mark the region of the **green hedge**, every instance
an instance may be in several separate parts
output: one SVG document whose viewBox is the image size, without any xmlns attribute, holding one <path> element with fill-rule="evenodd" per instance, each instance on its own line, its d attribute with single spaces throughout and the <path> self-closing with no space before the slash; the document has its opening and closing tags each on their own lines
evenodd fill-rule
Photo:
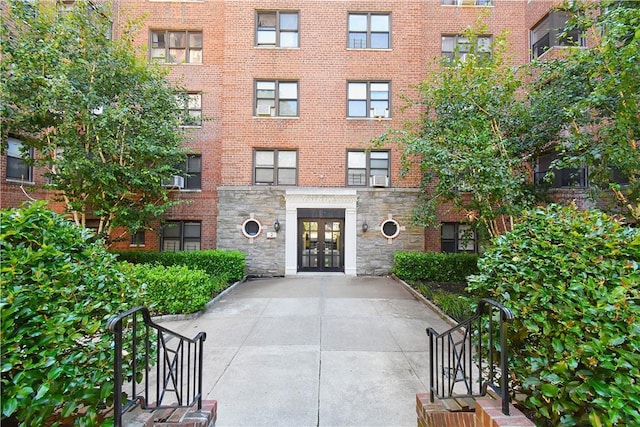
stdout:
<svg viewBox="0 0 640 427">
<path fill-rule="evenodd" d="M 574 206 L 566 207 L 553 205 L 524 213 L 512 231 L 499 237 L 480 260 L 480 274 L 469 278 L 470 288 L 488 293 L 513 311 L 515 318 L 509 326 L 509 359 L 512 387 L 526 396 L 523 405 L 532 410 L 539 423 L 557 426 L 640 426 L 640 229 L 629 227 L 616 218 L 598 211 L 581 211 Z"/>
<path fill-rule="evenodd" d="M 467 277 L 478 272 L 477 262 L 478 258 L 478 254 L 458 253 L 414 252 L 396 252 L 394 256 L 394 264 L 392 268 L 392 272 L 401 279 L 409 281 L 442 282 L 465 282 Z"/>
<path fill-rule="evenodd" d="M 92 426 L 101 425 L 100 411 L 113 403 L 113 335 L 106 333 L 106 323 L 111 316 L 130 308 L 139 297 L 137 287 L 132 287 L 123 267 L 88 230 L 76 226 L 63 217 L 47 209 L 43 203 L 38 202 L 18 209 L 5 209 L 0 212 L 0 248 L 2 255 L 0 278 L 2 289 L 0 298 L 1 334 L 0 359 L 2 363 L 0 386 L 1 394 L 2 424 L 16 422 L 23 426 L 46 426 L 53 422 L 48 418 L 58 411 L 60 417 L 75 417 L 74 425 Z"/>
<path fill-rule="evenodd" d="M 242 279 L 245 275 L 246 255 L 239 251 L 213 250 L 204 250 L 200 251 L 161 252 L 141 251 L 119 251 L 115 252 L 118 256 L 119 260 L 126 261 L 135 264 L 156 264 L 167 266 L 183 265 L 194 269 L 203 270 L 211 276 L 218 277 L 224 276 L 230 281 L 237 281 Z"/>
<path fill-rule="evenodd" d="M 196 312 L 204 309 L 205 304 L 226 287 L 227 276 L 210 276 L 207 272 L 182 265 L 175 265 L 166 267 L 161 265 L 141 264 L 131 264 L 131 276 L 137 283 L 141 290 L 140 304 L 148 307 L 153 314 L 186 314 Z"/>
</svg>

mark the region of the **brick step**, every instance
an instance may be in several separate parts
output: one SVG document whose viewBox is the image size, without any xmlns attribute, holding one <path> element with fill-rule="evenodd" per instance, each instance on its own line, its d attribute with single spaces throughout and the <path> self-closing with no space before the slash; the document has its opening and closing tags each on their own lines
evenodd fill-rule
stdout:
<svg viewBox="0 0 640 427">
<path fill-rule="evenodd" d="M 213 400 L 207 400 L 202 402 L 202 409 L 198 410 L 197 405 L 187 408 L 144 410 L 137 405 L 125 414 L 123 416 L 123 427 L 212 427 L 217 419 L 217 401 Z"/>
</svg>

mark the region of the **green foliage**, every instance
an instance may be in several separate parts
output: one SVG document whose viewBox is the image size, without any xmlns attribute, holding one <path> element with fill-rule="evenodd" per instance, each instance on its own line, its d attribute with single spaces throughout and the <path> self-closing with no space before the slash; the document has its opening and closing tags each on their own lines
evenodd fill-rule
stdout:
<svg viewBox="0 0 640 427">
<path fill-rule="evenodd" d="M 461 321 L 471 317 L 474 313 L 474 299 L 466 295 L 462 295 L 457 292 L 452 292 L 442 289 L 431 283 L 418 283 L 410 285 L 424 296 L 431 301 L 444 313 L 457 321 Z"/>
<path fill-rule="evenodd" d="M 531 110 L 537 127 L 531 129 L 530 135 L 545 134 L 548 141 L 556 141 L 560 159 L 557 163 L 557 167 L 573 167 L 588 166 L 590 183 L 597 196 L 606 195 L 606 190 L 612 189 L 619 208 L 623 207 L 631 217 L 640 220 L 640 99 L 640 30 L 640 1 L 566 1 L 563 7 L 571 16 L 567 30 L 578 30 L 587 38 L 588 48 L 566 50 L 553 59 L 547 58 L 534 65 L 537 76 L 530 91 Z M 628 185 L 620 187 L 614 177 L 622 175 L 628 179 Z"/>
<path fill-rule="evenodd" d="M 216 278 L 212 277 L 204 271 L 181 265 L 176 265 L 167 267 L 159 265 L 138 264 L 132 266 L 132 274 L 142 290 L 141 305 L 147 306 L 153 314 L 186 314 L 196 312 L 204 309 L 205 304 L 210 301 L 215 294 L 225 287 L 227 280 L 224 276 Z"/>
<path fill-rule="evenodd" d="M 137 57 L 132 43 L 133 35 L 126 27 L 116 41 L 109 38 L 111 22 L 108 5 L 89 4 L 87 0 L 76 1 L 68 11 L 59 14 L 57 2 L 42 2 L 35 7 L 31 1 L 11 0 L 3 10 L 0 61 L 2 104 L 0 109 L 2 140 L 9 134 L 20 139 L 25 150 L 36 149 L 38 153 L 32 163 L 46 170 L 51 182 L 50 187 L 61 192 L 61 198 L 77 223 L 84 225 L 86 218 L 99 218 L 99 234 L 109 236 L 113 227 L 122 226 L 136 230 L 174 205 L 160 180 L 182 173 L 173 166 L 185 155 L 181 147 L 185 136 L 179 128 L 180 116 L 175 95 L 177 88 L 166 78 L 167 70 L 147 64 L 145 58 Z"/>
<path fill-rule="evenodd" d="M 130 308 L 126 302 L 139 298 L 131 292 L 127 279 L 113 255 L 108 253 L 89 231 L 74 225 L 62 217 L 48 210 L 39 202 L 20 209 L 5 209 L 0 212 L 0 243 L 2 262 L 0 273 L 2 292 L 0 303 L 2 340 L 1 351 L 1 373 L 2 417 L 15 417 L 23 426 L 50 425 L 47 419 L 57 409 L 64 416 L 74 416 L 82 406 L 86 414 L 75 420 L 75 425 L 99 425 L 98 414 L 101 408 L 108 407 L 112 402 L 113 390 L 113 363 L 112 336 L 105 333 L 106 321 L 114 314 Z"/>
<path fill-rule="evenodd" d="M 213 277 L 224 276 L 230 281 L 236 281 L 240 280 L 244 277 L 246 264 L 245 259 L 246 255 L 240 251 L 222 250 L 203 250 L 201 251 L 161 252 L 139 251 L 122 251 L 116 252 L 120 260 L 127 261 L 136 264 L 145 263 L 152 264 L 157 263 L 165 266 L 182 265 L 189 266 L 195 269 L 203 270 Z"/>
<path fill-rule="evenodd" d="M 521 75 L 505 59 L 506 40 L 504 34 L 494 37 L 491 57 L 477 50 L 477 35 L 487 32 L 480 24 L 464 33 L 469 40 L 469 52 L 464 59 L 455 59 L 437 68 L 418 86 L 420 98 L 409 102 L 424 111 L 419 121 L 406 124 L 405 129 L 380 136 L 374 142 L 394 141 L 404 148 L 405 158 L 410 160 L 407 167 L 411 167 L 415 159 L 420 159 L 423 178 L 424 195 L 416 212 L 415 221 L 425 225 L 434 225 L 436 209 L 440 202 L 451 202 L 455 208 L 465 213 L 470 221 L 478 221 L 492 237 L 511 227 L 510 217 L 530 205 L 533 199 L 526 184 L 532 173 L 527 165 L 528 151 L 524 150 L 521 135 L 527 128 L 528 111 L 524 97 L 517 96 L 523 85 Z"/>
<path fill-rule="evenodd" d="M 447 253 L 425 252 L 396 252 L 394 255 L 394 264 L 391 271 L 400 278 L 409 281 L 446 282 L 465 282 L 468 275 L 477 273 L 478 254 L 459 253 L 451 254 Z"/>
<path fill-rule="evenodd" d="M 554 426 L 597 425 L 640 425 L 640 281 L 640 230 L 629 227 L 615 218 L 598 211 L 580 211 L 573 206 L 565 207 L 551 206 L 526 212 L 510 233 L 499 237 L 479 261 L 480 274 L 469 278 L 470 290 L 486 293 L 512 310 L 516 318 L 510 326 L 510 370 L 517 390 L 527 395 L 525 405 L 533 410 L 537 418 L 549 420 Z"/>
</svg>

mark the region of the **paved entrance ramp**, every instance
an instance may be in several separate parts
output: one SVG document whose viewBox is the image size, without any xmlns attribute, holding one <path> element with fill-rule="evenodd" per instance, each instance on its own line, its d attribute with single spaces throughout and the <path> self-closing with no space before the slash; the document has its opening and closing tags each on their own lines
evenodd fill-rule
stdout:
<svg viewBox="0 0 640 427">
<path fill-rule="evenodd" d="M 429 325 L 440 331 L 450 327 L 424 304 L 414 298 L 404 286 L 390 278 L 331 275 L 249 280 L 239 285 L 214 304 L 198 319 L 164 323 L 168 328 L 187 335 L 200 331 L 206 331 L 204 370 L 204 398 L 218 400 L 217 426 L 416 426 L 416 393 L 428 392 L 428 343 L 425 330 Z"/>
</svg>

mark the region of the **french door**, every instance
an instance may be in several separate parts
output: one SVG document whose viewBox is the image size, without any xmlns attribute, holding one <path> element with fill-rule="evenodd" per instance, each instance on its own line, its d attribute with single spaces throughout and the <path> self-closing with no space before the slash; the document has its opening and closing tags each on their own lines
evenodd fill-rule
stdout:
<svg viewBox="0 0 640 427">
<path fill-rule="evenodd" d="M 298 271 L 344 271 L 344 238 L 343 234 L 344 222 L 344 218 L 298 218 L 298 225 L 299 234 L 298 245 Z"/>
</svg>

